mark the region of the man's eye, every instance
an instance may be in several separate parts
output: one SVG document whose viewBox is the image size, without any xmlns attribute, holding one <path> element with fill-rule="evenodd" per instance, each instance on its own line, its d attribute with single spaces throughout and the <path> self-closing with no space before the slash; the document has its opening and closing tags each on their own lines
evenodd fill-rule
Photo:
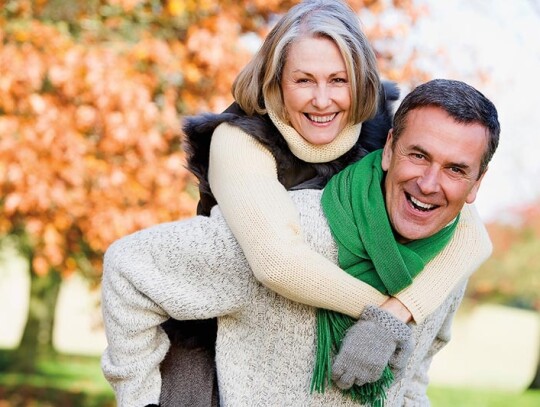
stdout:
<svg viewBox="0 0 540 407">
<path fill-rule="evenodd" d="M 413 158 L 417 160 L 422 160 L 426 157 L 422 154 L 418 153 L 413 153 L 411 154 L 412 158 Z"/>
</svg>

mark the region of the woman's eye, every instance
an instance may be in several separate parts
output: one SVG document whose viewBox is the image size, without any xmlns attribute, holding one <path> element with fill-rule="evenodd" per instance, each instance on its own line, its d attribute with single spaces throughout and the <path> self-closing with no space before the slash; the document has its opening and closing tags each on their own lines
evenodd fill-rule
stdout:
<svg viewBox="0 0 540 407">
<path fill-rule="evenodd" d="M 331 81 L 334 83 L 340 84 L 344 84 L 348 83 L 347 79 L 343 78 L 335 78 Z"/>
</svg>

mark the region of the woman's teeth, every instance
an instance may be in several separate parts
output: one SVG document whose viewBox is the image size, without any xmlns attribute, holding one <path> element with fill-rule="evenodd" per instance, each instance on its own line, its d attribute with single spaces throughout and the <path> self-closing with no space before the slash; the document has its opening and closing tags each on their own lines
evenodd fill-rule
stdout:
<svg viewBox="0 0 540 407">
<path fill-rule="evenodd" d="M 317 123 L 325 123 L 329 122 L 333 120 L 337 114 L 338 113 L 334 113 L 334 114 L 322 116 L 318 116 L 309 114 L 306 114 L 309 120 L 313 121 Z"/>
</svg>

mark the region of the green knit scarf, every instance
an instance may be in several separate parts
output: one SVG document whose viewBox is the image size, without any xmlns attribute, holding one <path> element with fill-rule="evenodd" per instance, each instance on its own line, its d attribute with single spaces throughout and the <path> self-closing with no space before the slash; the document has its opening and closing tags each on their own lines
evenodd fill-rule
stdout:
<svg viewBox="0 0 540 407">
<path fill-rule="evenodd" d="M 365 156 L 362 160 L 347 167 L 330 180 L 322 195 L 322 206 L 338 248 L 338 259 L 341 268 L 353 276 L 369 284 L 386 295 L 394 295 L 411 284 L 414 277 L 424 268 L 425 264 L 439 253 L 450 240 L 454 232 L 458 219 L 432 236 L 402 244 L 396 241 L 386 210 L 382 189 L 384 174 L 381 166 L 382 150 L 378 150 Z M 332 357 L 339 349 L 346 332 L 356 321 L 352 318 L 337 312 L 320 309 L 317 312 L 317 356 L 311 391 L 324 392 L 326 386 L 331 384 L 331 367 Z M 393 375 L 387 365 L 379 381 L 361 386 L 356 385 L 343 392 L 362 403 L 378 406 L 384 405 L 386 390 L 393 382 Z"/>
</svg>

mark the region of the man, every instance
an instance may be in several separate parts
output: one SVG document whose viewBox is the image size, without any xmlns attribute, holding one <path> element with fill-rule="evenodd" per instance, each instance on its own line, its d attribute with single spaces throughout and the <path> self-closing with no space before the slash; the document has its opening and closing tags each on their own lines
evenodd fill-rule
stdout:
<svg viewBox="0 0 540 407">
<path fill-rule="evenodd" d="M 159 387 L 159 375 L 154 375 L 168 347 L 168 340 L 159 325 L 170 316 L 178 320 L 217 317 L 219 326 L 216 357 L 222 406 L 276 405 L 345 406 L 359 405 L 333 386 L 322 393 L 309 393 L 316 347 L 315 309 L 292 302 L 264 288 L 254 280 L 243 255 L 218 210 L 214 209 L 210 218 L 201 217 L 157 226 L 121 239 L 108 250 L 105 259 L 103 287 L 103 308 L 109 346 L 103 357 L 103 370 L 117 392 L 119 406 L 142 406 L 158 402 L 149 389 Z M 383 184 L 384 198 L 395 237 L 401 243 L 417 242 L 437 234 L 455 219 L 465 204 L 473 202 L 488 164 L 497 146 L 500 131 L 495 108 L 483 95 L 461 82 L 438 80 L 420 86 L 407 96 L 397 112 L 380 163 L 386 174 Z M 411 326 L 413 349 L 399 361 L 403 372 L 399 381 L 387 393 L 386 406 L 426 405 L 427 370 L 432 356 L 448 341 L 450 321 L 463 295 L 465 282 L 461 282 L 438 309 L 420 324 Z M 317 251 L 336 261 L 337 248 L 321 208 L 321 191 L 297 191 L 292 195 L 300 211 L 305 238 Z M 381 319 L 378 307 L 371 307 L 349 331 L 344 340 L 361 342 L 367 332 L 381 332 L 377 325 L 388 325 Z M 355 364 L 340 363 L 341 354 L 336 360 L 341 370 L 335 377 L 342 388 L 350 386 L 363 371 L 355 371 Z M 366 360 L 377 360 L 380 343 L 376 341 L 364 347 L 357 365 L 366 367 Z M 489 240 L 485 237 L 475 249 L 486 258 L 490 251 Z M 135 377 L 144 377 L 140 372 L 146 372 L 150 383 L 132 383 Z M 383 366 L 389 362 L 386 355 L 379 357 Z M 473 216 L 467 207 L 461 216 Z M 451 274 L 453 258 L 446 260 Z M 382 341 L 396 341 L 383 334 Z M 464 228 L 455 230 L 457 238 Z"/>
<path fill-rule="evenodd" d="M 436 80 L 419 87 L 406 97 L 395 114 L 393 128 L 389 133 L 382 155 L 381 167 L 387 173 L 384 183 L 385 204 L 394 235 L 399 243 L 416 242 L 434 235 L 453 221 L 465 204 L 474 202 L 487 166 L 497 147 L 500 129 L 495 107 L 475 90 L 460 82 Z M 333 376 L 339 387 L 349 389 L 354 382 L 370 382 L 380 375 L 381 367 L 363 353 L 350 346 L 336 358 Z M 365 344 L 367 339 L 375 340 L 369 327 L 370 321 L 361 317 L 359 322 L 349 331 L 345 340 L 351 343 Z M 390 329 L 395 330 L 400 325 L 393 325 Z"/>
</svg>

